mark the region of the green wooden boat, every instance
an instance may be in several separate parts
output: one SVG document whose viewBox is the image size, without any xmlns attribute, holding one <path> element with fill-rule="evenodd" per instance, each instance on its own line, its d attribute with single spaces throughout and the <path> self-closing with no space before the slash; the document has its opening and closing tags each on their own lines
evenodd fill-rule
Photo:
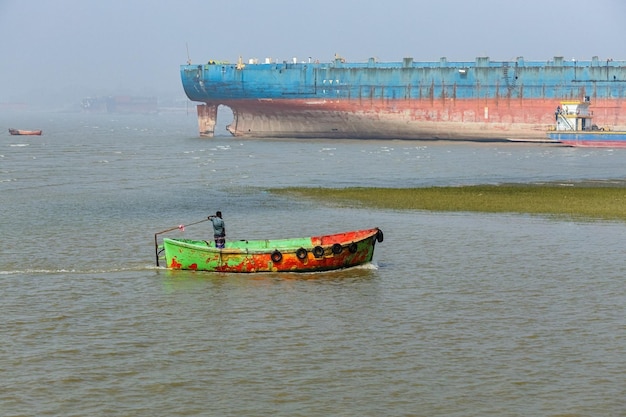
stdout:
<svg viewBox="0 0 626 417">
<path fill-rule="evenodd" d="M 224 249 L 217 249 L 213 241 L 163 238 L 163 246 L 167 267 L 173 269 L 226 272 L 234 273 L 275 272 L 302 272 L 325 271 L 351 267 L 371 262 L 376 242 L 383 242 L 383 233 L 379 228 L 365 229 L 334 234 L 302 238 L 284 239 L 227 241 Z"/>
</svg>

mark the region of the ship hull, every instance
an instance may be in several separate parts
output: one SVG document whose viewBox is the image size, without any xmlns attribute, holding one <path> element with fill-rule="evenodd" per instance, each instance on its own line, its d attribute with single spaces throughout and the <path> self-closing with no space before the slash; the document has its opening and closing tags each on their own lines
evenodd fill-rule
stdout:
<svg viewBox="0 0 626 417">
<path fill-rule="evenodd" d="M 481 57 L 474 62 L 458 62 L 420 63 L 407 59 L 400 63 L 376 63 L 350 64 L 337 60 L 333 63 L 267 64 L 238 65 L 222 64 L 181 66 L 182 85 L 190 100 L 202 103 L 197 107 L 200 136 L 213 136 L 216 124 L 217 108 L 222 104 L 233 111 L 233 121 L 227 128 L 230 133 L 239 137 L 274 138 L 416 139 L 421 140 L 545 140 L 545 131 L 554 123 L 554 109 L 559 101 L 591 96 L 595 104 L 597 122 L 626 130 L 626 70 L 626 63 L 597 60 L 573 63 L 560 59 L 548 63 L 524 62 L 521 58 L 512 62 L 495 62 Z"/>
<path fill-rule="evenodd" d="M 293 99 L 289 100 L 255 101 L 231 101 L 223 103 L 233 110 L 233 121 L 226 129 L 233 135 L 239 137 L 274 138 L 316 138 L 383 139 L 450 140 L 544 140 L 547 126 L 553 122 L 554 100 L 527 100 L 516 103 L 499 100 L 459 100 L 436 103 L 420 101 L 386 101 L 384 105 L 374 106 L 368 103 L 345 101 L 322 103 Z M 199 108 L 199 120 L 203 119 L 204 105 Z"/>
</svg>

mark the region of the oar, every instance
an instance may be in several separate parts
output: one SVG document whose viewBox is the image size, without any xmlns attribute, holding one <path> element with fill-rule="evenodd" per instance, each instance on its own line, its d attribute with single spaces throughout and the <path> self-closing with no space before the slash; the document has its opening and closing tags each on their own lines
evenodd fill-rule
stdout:
<svg viewBox="0 0 626 417">
<path fill-rule="evenodd" d="M 159 261 L 158 246 L 157 237 L 160 233 L 161 234 L 175 230 L 183 230 L 184 232 L 184 228 L 189 226 L 198 224 L 209 220 L 208 218 L 196 222 L 185 225 L 182 224 L 178 226 L 174 227 L 155 233 L 154 238 L 155 248 L 156 262 L 156 266 L 159 267 Z"/>
</svg>

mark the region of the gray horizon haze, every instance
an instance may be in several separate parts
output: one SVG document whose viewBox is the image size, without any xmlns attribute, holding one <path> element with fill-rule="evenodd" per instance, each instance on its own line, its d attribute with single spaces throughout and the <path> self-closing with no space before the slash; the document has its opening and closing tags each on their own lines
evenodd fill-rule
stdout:
<svg viewBox="0 0 626 417">
<path fill-rule="evenodd" d="M 204 63 L 211 59 L 234 62 L 241 56 L 245 63 L 248 59 L 305 60 L 310 58 L 329 63 L 337 53 L 349 61 L 362 62 L 373 56 L 381 61 L 400 61 L 405 57 L 412 57 L 417 61 L 438 61 L 442 56 L 451 61 L 472 61 L 480 55 L 496 60 L 512 60 L 520 56 L 529 61 L 547 61 L 560 55 L 569 60 L 626 59 L 625 34 L 626 3 L 618 0 L 551 2 L 532 0 L 517 3 L 494 0 L 439 0 L 435 1 L 403 0 L 360 2 L 349 0 L 318 0 L 314 2 L 287 0 L 189 0 L 183 1 L 113 0 L 106 2 L 83 0 L 0 0 L 0 103 L 59 104 L 77 102 L 81 97 L 111 95 L 157 96 L 184 99 L 178 68 L 190 59 L 192 63 Z"/>
</svg>

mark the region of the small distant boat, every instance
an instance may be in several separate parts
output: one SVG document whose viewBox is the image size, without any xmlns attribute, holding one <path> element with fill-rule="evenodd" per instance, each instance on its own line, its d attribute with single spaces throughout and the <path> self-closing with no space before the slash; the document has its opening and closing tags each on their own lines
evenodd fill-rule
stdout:
<svg viewBox="0 0 626 417">
<path fill-rule="evenodd" d="M 565 101 L 560 103 L 555 112 L 555 125 L 552 130 L 548 132 L 548 137 L 552 140 L 568 146 L 577 147 L 620 148 L 626 148 L 626 131 L 612 131 L 603 127 L 599 127 L 593 123 L 593 112 L 589 110 L 590 102 L 586 97 L 585 101 Z"/>
<path fill-rule="evenodd" d="M 383 232 L 377 228 L 302 238 L 267 240 L 251 240 L 227 241 L 224 249 L 218 249 L 212 240 L 197 240 L 164 238 L 162 247 L 156 246 L 158 267 L 159 249 L 163 249 L 168 269 L 175 269 L 237 273 L 272 272 L 303 272 L 326 271 L 351 267 L 371 262 L 376 242 L 383 242 Z M 155 246 L 157 238 L 155 234 Z"/>
<path fill-rule="evenodd" d="M 12 135 L 38 135 L 38 136 L 42 134 L 42 130 L 26 130 L 14 129 L 10 128 L 8 132 Z"/>
</svg>

